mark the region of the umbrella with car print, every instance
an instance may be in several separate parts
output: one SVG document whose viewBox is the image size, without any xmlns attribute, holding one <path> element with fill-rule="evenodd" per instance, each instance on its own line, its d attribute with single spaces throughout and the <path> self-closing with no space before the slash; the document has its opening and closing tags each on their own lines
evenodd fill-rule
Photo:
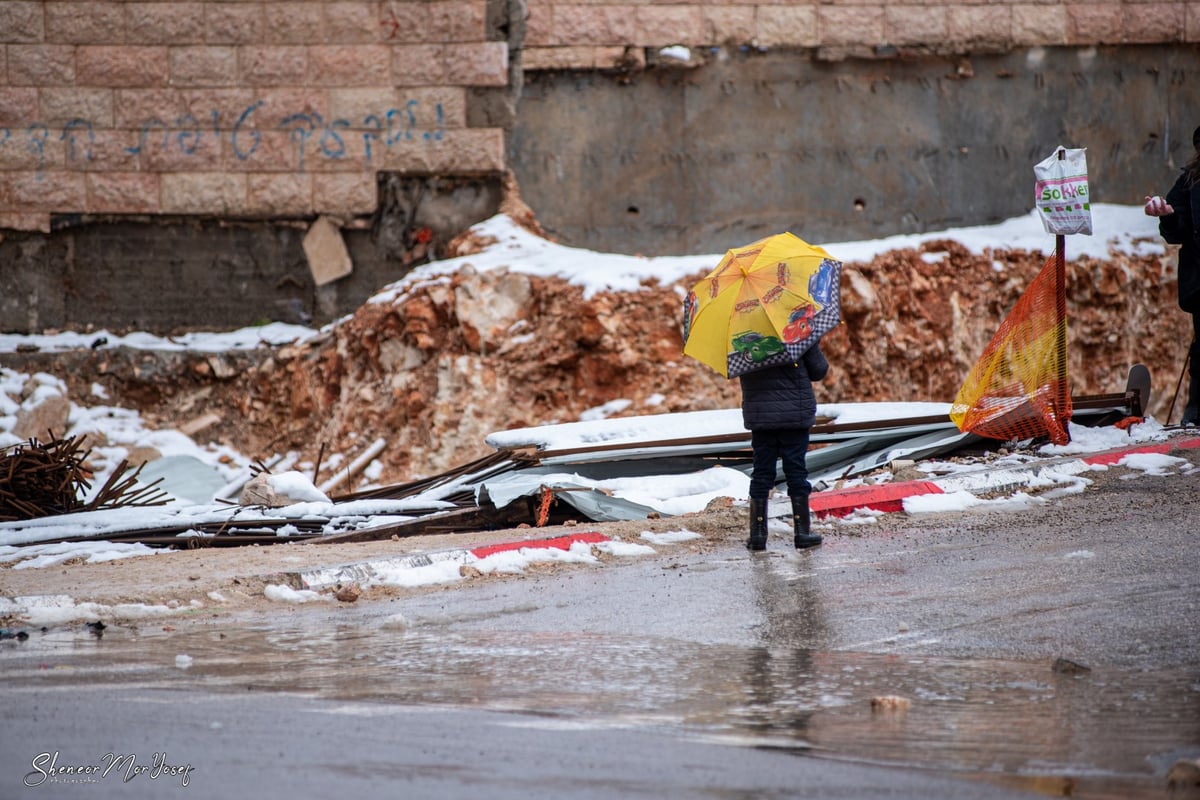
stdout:
<svg viewBox="0 0 1200 800">
<path fill-rule="evenodd" d="M 820 247 L 811 245 L 791 233 L 780 233 L 727 252 L 715 269 L 693 287 L 684 302 L 684 353 L 729 378 L 779 364 L 796 362 L 813 343 L 840 323 L 840 285 L 841 263 Z"/>
</svg>

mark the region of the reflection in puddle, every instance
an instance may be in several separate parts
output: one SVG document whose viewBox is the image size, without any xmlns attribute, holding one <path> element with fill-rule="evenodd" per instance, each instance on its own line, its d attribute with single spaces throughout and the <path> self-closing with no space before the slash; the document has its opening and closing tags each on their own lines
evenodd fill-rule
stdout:
<svg viewBox="0 0 1200 800">
<path fill-rule="evenodd" d="M 1176 758 L 1200 756 L 1200 678 L 1192 671 L 1137 672 L 1099 669 L 1078 674 L 1057 674 L 1044 664 L 817 651 L 787 646 L 700 645 L 684 641 L 582 633 L 460 631 L 436 625 L 392 631 L 359 627 L 142 631 L 111 627 L 102 639 L 74 630 L 35 634 L 20 646 L 0 647 L 0 670 L 8 683 L 33 688 L 102 683 L 225 690 L 235 688 L 296 692 L 349 701 L 379 701 L 409 705 L 439 704 L 546 714 L 546 725 L 654 727 L 743 744 L 800 749 L 827 757 L 943 769 L 1014 784 L 1045 793 L 1072 792 L 1078 796 L 1162 796 L 1162 776 Z M 905 699 L 895 708 L 872 709 L 871 699 L 887 695 Z M 175 665 L 181 653 L 193 658 L 186 670 Z"/>
</svg>

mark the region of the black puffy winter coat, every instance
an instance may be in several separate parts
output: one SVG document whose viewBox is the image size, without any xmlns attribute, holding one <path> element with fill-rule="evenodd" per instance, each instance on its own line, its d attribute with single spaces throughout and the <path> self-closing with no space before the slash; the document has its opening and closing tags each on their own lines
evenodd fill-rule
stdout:
<svg viewBox="0 0 1200 800">
<path fill-rule="evenodd" d="M 1159 231 L 1166 242 L 1182 246 L 1179 255 L 1178 278 L 1178 301 L 1181 309 L 1194 314 L 1200 313 L 1200 237 L 1200 183 L 1192 184 L 1186 169 L 1164 198 L 1173 208 L 1175 213 L 1159 218 Z"/>
<path fill-rule="evenodd" d="M 818 345 L 814 344 L 806 352 L 800 363 L 777 366 L 745 374 L 739 377 L 742 391 L 742 409 L 744 425 L 748 430 L 811 428 L 815 421 L 817 403 L 812 383 L 824 379 L 830 367 Z"/>
</svg>

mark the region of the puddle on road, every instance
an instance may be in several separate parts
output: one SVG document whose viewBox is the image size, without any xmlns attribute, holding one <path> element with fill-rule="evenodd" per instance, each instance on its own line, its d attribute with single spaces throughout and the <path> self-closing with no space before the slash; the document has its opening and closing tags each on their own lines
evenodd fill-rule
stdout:
<svg viewBox="0 0 1200 800">
<path fill-rule="evenodd" d="M 28 641 L 0 646 L 0 672 L 8 685 L 32 689 L 108 684 L 190 689 L 286 691 L 339 699 L 529 712 L 544 716 L 546 726 L 649 727 L 746 745 L 789 748 L 819 756 L 952 772 L 1054 796 L 1099 797 L 1164 797 L 1164 773 L 1178 758 L 1200 756 L 1200 677 L 1195 670 L 1145 672 L 1099 669 L 1079 674 L 1057 674 L 1046 664 L 815 651 L 800 648 L 705 645 L 667 639 L 576 633 L 458 631 L 436 624 L 397 630 L 358 627 L 163 631 L 110 627 L 101 639 L 76 629 L 34 633 Z M 874 709 L 872 698 L 903 697 L 907 708 Z M 179 654 L 192 657 L 186 669 L 175 664 Z"/>
</svg>

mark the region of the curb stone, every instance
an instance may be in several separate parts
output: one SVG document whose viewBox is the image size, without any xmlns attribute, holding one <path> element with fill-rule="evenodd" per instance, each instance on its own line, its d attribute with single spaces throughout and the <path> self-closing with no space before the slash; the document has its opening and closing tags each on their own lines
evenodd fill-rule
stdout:
<svg viewBox="0 0 1200 800">
<path fill-rule="evenodd" d="M 569 550 L 574 543 L 580 542 L 590 544 L 609 540 L 608 536 L 594 532 L 584 532 L 542 539 L 519 540 L 467 549 L 460 549 L 410 554 L 396 557 L 287 573 L 281 576 L 305 589 L 318 590 L 329 588 L 342 584 L 366 584 L 385 571 L 425 567 L 438 563 L 450 562 L 467 565 L 498 553 L 526 549 L 552 549 Z"/>
<path fill-rule="evenodd" d="M 1200 437 L 1191 436 L 1180 440 L 1140 444 L 1075 458 L 1050 459 L 1026 466 L 995 469 L 981 469 L 944 478 L 906 481 L 815 493 L 810 497 L 810 508 L 819 519 L 830 516 L 844 517 L 860 509 L 890 512 L 903 510 L 903 500 L 909 497 L 965 491 L 973 493 L 1010 491 L 1028 483 L 1029 479 L 1047 471 L 1063 475 L 1078 475 L 1098 466 L 1111 466 L 1130 454 L 1166 454 L 1174 450 L 1200 448 Z"/>
</svg>

